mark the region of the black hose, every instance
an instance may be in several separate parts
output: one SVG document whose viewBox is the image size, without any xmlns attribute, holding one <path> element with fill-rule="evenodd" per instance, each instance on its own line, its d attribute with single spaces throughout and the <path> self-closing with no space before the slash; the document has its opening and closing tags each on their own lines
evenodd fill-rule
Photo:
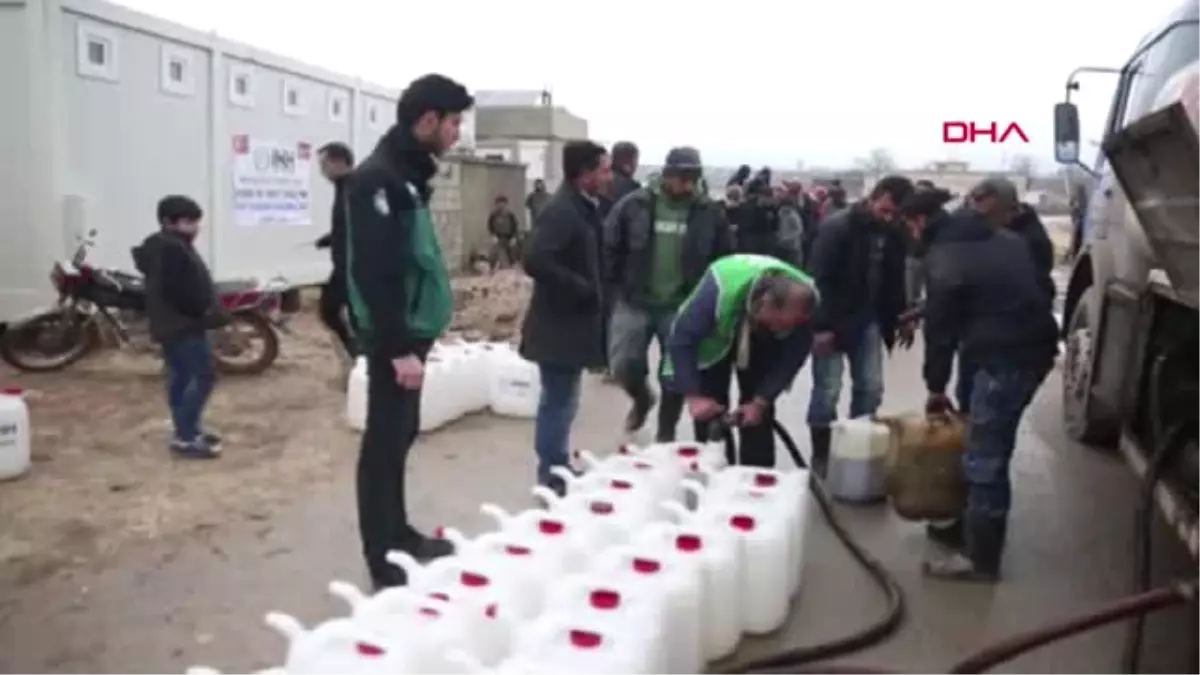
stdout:
<svg viewBox="0 0 1200 675">
<path fill-rule="evenodd" d="M 1180 343 L 1160 354 L 1154 361 L 1148 374 L 1148 405 L 1150 434 L 1155 444 L 1154 451 L 1148 459 L 1147 469 L 1141 486 L 1139 503 L 1134 520 L 1135 553 L 1132 588 L 1134 593 L 1143 593 L 1149 590 L 1152 580 L 1152 568 L 1154 493 L 1172 449 L 1185 445 L 1182 436 L 1189 431 L 1189 421 L 1185 420 L 1174 425 L 1168 430 L 1164 428 L 1162 400 L 1162 375 L 1165 365 L 1176 352 L 1184 348 L 1184 343 Z M 1131 623 L 1127 632 L 1121 658 L 1122 672 L 1133 673 L 1139 672 L 1145 624 L 1145 615 L 1138 615 Z"/>
<path fill-rule="evenodd" d="M 835 535 L 881 590 L 886 599 L 886 609 L 880 617 L 865 627 L 845 636 L 818 644 L 789 648 L 770 655 L 732 664 L 716 672 L 726 673 L 793 672 L 797 666 L 854 652 L 876 644 L 888 638 L 901 624 L 905 611 L 904 591 L 883 564 L 858 543 L 837 516 L 830 499 L 815 474 L 810 474 L 811 490 L 825 518 Z M 774 431 L 797 466 L 802 469 L 808 467 L 793 438 L 777 419 L 772 421 Z M 729 457 L 736 457 L 731 425 L 725 425 L 724 434 Z"/>
</svg>

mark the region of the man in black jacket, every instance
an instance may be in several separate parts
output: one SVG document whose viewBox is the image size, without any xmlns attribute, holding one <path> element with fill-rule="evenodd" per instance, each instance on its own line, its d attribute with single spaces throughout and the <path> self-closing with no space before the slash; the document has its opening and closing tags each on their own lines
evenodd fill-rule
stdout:
<svg viewBox="0 0 1200 675">
<path fill-rule="evenodd" d="M 622 141 L 615 144 L 612 149 L 612 165 L 613 179 L 609 194 L 613 206 L 628 194 L 638 189 L 642 186 L 634 177 L 639 161 L 639 149 L 635 143 L 628 141 Z"/>
<path fill-rule="evenodd" d="M 1019 201 L 1017 186 L 1006 178 L 994 177 L 983 181 L 973 188 L 968 197 L 968 205 L 989 223 L 997 227 L 1005 227 L 1020 236 L 1029 247 L 1034 265 L 1036 282 L 1052 303 L 1056 294 L 1056 288 L 1052 275 L 1054 264 L 1054 248 L 1047 231 L 1036 211 L 1030 206 Z M 972 398 L 971 391 L 975 366 L 968 357 L 960 353 L 955 397 L 961 412 L 968 412 Z"/>
<path fill-rule="evenodd" d="M 490 267 L 493 272 L 500 264 L 500 259 L 504 258 L 503 267 L 508 267 L 514 264 L 517 260 L 518 251 L 517 240 L 519 233 L 519 224 L 515 215 L 510 209 L 507 196 L 501 194 L 495 198 L 494 207 L 488 218 L 487 227 L 489 233 L 493 239 L 493 244 L 489 256 Z"/>
<path fill-rule="evenodd" d="M 398 99 L 396 123 L 378 143 L 373 153 L 354 170 L 346 184 L 348 250 L 347 255 L 348 293 L 368 367 L 368 409 L 357 469 L 359 523 L 368 570 L 375 587 L 403 585 L 404 573 L 386 560 L 387 552 L 396 548 L 426 559 L 450 553 L 453 549 L 445 540 L 427 538 L 410 524 L 405 495 L 407 457 L 419 429 L 420 402 L 427 354 L 452 319 L 453 302 L 448 269 L 438 241 L 430 208 L 433 189 L 430 182 L 437 170 L 436 158 L 458 142 L 463 114 L 474 102 L 464 86 L 442 75 L 430 74 L 413 81 Z"/>
<path fill-rule="evenodd" d="M 535 425 L 535 448 L 538 461 L 537 482 L 561 493 L 566 485 L 549 470 L 556 466 L 568 466 L 570 429 L 578 410 L 582 372 L 587 370 L 606 366 L 604 330 L 605 324 L 600 245 L 602 224 L 599 197 L 608 190 L 611 179 L 611 164 L 605 148 L 589 141 L 572 141 L 564 145 L 562 162 L 565 181 L 540 211 L 523 260 L 525 272 L 534 280 L 529 308 L 523 325 L 520 352 L 524 358 L 539 365 L 541 393 Z"/>
<path fill-rule="evenodd" d="M 207 331 L 221 324 L 225 318 L 219 307 L 208 268 L 193 246 L 203 214 L 198 204 L 187 196 L 171 195 L 160 200 L 157 207 L 157 217 L 161 230 L 148 237 L 132 251 L 135 265 L 145 278 L 146 310 L 151 336 L 162 346 L 168 377 L 167 395 L 174 428 L 170 449 L 183 458 L 211 459 L 219 456 L 220 437 L 203 431 L 201 419 L 216 379 Z"/>
<path fill-rule="evenodd" d="M 322 288 L 319 303 L 320 318 L 326 327 L 334 334 L 342 351 L 342 360 L 346 372 L 357 350 L 353 335 L 353 316 L 348 310 L 345 271 L 345 254 L 346 246 L 344 189 L 345 179 L 353 169 L 353 154 L 348 146 L 340 142 L 332 142 L 320 148 L 318 154 L 322 175 L 334 185 L 334 192 L 330 232 L 317 240 L 316 247 L 330 250 L 332 267 L 330 276 Z"/>
<path fill-rule="evenodd" d="M 633 403 L 626 419 L 626 432 L 640 430 L 655 402 L 647 380 L 649 346 L 655 340 L 663 351 L 677 310 L 711 263 L 732 251 L 732 239 L 722 206 L 712 200 L 700 186 L 703 169 L 699 152 L 691 147 L 677 147 L 668 152 L 661 179 L 629 194 L 619 202 L 605 222 L 603 259 L 605 284 L 613 290 L 615 303 L 612 315 L 608 354 L 611 371 Z M 683 398 L 664 388 L 659 408 L 656 441 L 672 442 L 683 407 Z"/>
<path fill-rule="evenodd" d="M 1053 364 L 1057 349 L 1057 330 L 1050 299 L 1041 285 L 1028 243 L 998 222 L 989 222 L 983 214 L 966 210 L 948 216 L 932 237 L 926 237 L 928 278 L 924 333 L 925 345 L 924 377 L 929 393 L 927 410 L 942 411 L 951 406 L 945 392 L 956 350 L 974 365 L 964 469 L 969 492 L 966 509 L 957 524 L 928 529 L 931 538 L 955 551 L 949 557 L 924 564 L 927 575 L 956 580 L 995 581 L 998 577 L 1011 501 L 1009 468 L 1021 416 Z M 909 219 L 911 228 L 920 229 L 922 224 Z"/>
<path fill-rule="evenodd" d="M 900 225 L 894 222 L 898 204 L 914 190 L 911 182 L 903 176 L 889 176 L 880 180 L 866 199 L 827 217 L 819 227 L 808 268 L 816 281 L 823 301 L 814 320 L 813 387 L 808 414 L 813 455 L 812 466 L 821 475 L 828 462 L 831 423 L 836 419 L 844 365 L 848 360 L 852 383 L 851 418 L 874 414 L 883 399 L 883 351 L 894 346 L 900 325 L 899 318 L 908 305 L 905 290 L 907 236 Z"/>
</svg>

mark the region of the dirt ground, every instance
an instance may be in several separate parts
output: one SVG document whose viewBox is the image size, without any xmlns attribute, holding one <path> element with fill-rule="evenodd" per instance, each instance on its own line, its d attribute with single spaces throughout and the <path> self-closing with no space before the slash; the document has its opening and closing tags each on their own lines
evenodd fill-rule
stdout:
<svg viewBox="0 0 1200 675">
<path fill-rule="evenodd" d="M 224 378 L 218 385 L 206 415 L 209 425 L 225 438 L 225 451 L 220 461 L 198 462 L 174 459 L 167 450 L 170 429 L 158 359 L 109 350 L 94 355 L 58 374 L 22 374 L 0 364 L 0 383 L 27 389 L 32 417 L 33 470 L 21 480 L 0 484 L 0 512 L 5 520 L 0 532 L 0 587 L 22 586 L 84 566 L 97 573 L 113 555 L 132 544 L 188 535 L 201 538 L 234 522 L 260 523 L 267 532 L 276 510 L 306 494 L 310 487 L 326 485 L 352 464 L 357 436 L 342 423 L 343 390 L 337 385 L 339 369 L 329 337 L 312 312 L 312 298 L 306 296 L 305 309 L 290 323 L 291 333 L 283 335 L 280 360 L 263 376 Z M 529 289 L 529 280 L 517 271 L 502 271 L 493 276 L 454 280 L 458 309 L 451 330 L 468 338 L 511 339 L 517 334 Z"/>
</svg>

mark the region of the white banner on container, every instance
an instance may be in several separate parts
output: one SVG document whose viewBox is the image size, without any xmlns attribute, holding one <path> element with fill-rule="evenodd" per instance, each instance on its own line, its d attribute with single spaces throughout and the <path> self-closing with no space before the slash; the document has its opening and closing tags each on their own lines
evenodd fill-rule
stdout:
<svg viewBox="0 0 1200 675">
<path fill-rule="evenodd" d="M 236 224 L 242 226 L 281 225 L 301 226 L 311 224 L 310 198 L 312 149 L 310 143 L 300 142 L 284 143 L 236 134 L 233 138 L 233 194 L 232 207 Z"/>
</svg>

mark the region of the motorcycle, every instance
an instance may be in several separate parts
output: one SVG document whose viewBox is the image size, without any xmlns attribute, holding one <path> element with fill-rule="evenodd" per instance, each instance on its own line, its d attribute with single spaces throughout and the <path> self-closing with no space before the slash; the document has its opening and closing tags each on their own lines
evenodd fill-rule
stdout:
<svg viewBox="0 0 1200 675">
<path fill-rule="evenodd" d="M 145 312 L 145 282 L 139 275 L 89 265 L 86 261 L 88 249 L 93 246 L 96 233 L 93 229 L 82 239 L 70 261 L 57 261 L 51 269 L 50 280 L 59 295 L 56 307 L 10 327 L 0 337 L 0 359 L 20 370 L 28 372 L 50 372 L 63 369 L 85 357 L 101 345 L 112 344 L 135 353 L 157 353 L 158 349 L 151 338 Z M 242 281 L 215 285 L 219 303 L 229 320 L 222 326 L 208 331 L 215 364 L 220 373 L 245 375 L 261 373 L 273 364 L 279 355 L 279 331 L 287 332 L 286 317 L 280 310 L 282 295 L 289 285 L 281 276 L 264 283 Z"/>
</svg>

